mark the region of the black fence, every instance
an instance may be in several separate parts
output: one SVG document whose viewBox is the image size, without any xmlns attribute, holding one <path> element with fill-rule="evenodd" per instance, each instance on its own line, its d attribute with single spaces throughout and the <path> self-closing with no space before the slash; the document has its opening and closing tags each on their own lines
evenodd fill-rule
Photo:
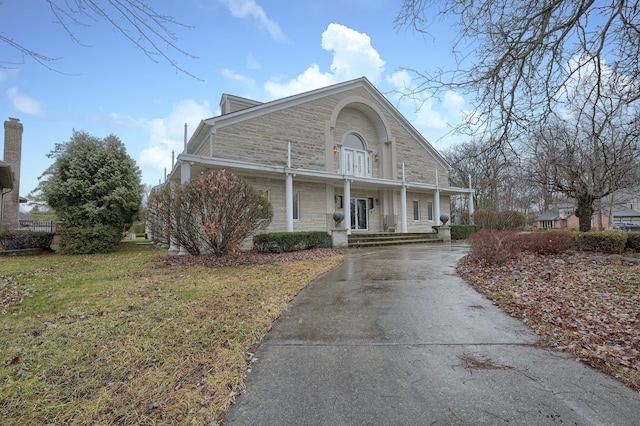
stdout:
<svg viewBox="0 0 640 426">
<path fill-rule="evenodd" d="M 24 220 L 20 220 L 20 229 L 27 230 L 35 232 L 50 232 L 57 233 L 61 226 L 61 222 L 55 221 L 44 221 Z"/>
</svg>

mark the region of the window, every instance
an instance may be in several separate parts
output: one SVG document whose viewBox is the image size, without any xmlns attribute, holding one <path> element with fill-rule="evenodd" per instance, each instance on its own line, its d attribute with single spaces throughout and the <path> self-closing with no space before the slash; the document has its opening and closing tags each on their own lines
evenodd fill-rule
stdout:
<svg viewBox="0 0 640 426">
<path fill-rule="evenodd" d="M 414 200 L 413 203 L 413 220 L 415 221 L 419 221 L 420 219 L 420 205 L 419 200 Z"/>
<path fill-rule="evenodd" d="M 299 220 L 300 218 L 300 199 L 299 194 L 301 194 L 297 191 L 296 190 L 293 194 L 293 219 L 295 220 Z"/>
<path fill-rule="evenodd" d="M 361 177 L 372 175 L 372 153 L 365 150 L 364 141 L 356 134 L 351 133 L 345 136 L 344 145 L 341 150 L 342 166 L 341 170 L 343 174 Z"/>
<path fill-rule="evenodd" d="M 433 206 L 433 202 L 429 201 L 427 204 L 428 212 L 428 219 L 429 221 L 433 221 L 434 219 Z"/>
</svg>

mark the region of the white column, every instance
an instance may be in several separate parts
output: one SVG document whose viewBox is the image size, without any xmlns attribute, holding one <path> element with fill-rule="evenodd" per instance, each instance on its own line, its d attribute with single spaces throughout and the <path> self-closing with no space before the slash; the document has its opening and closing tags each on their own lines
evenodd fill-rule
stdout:
<svg viewBox="0 0 640 426">
<path fill-rule="evenodd" d="M 405 172 L 405 165 L 406 164 L 402 163 L 402 180 L 403 184 L 401 190 L 401 211 L 402 233 L 408 233 L 407 220 L 407 213 L 406 196 L 406 192 L 405 179 L 406 181 Z"/>
<path fill-rule="evenodd" d="M 401 189 L 401 212 L 402 230 L 403 234 L 408 232 L 407 223 L 407 212 L 406 191 L 406 186 L 403 185 Z"/>
<path fill-rule="evenodd" d="M 287 232 L 293 232 L 293 178 L 291 174 L 287 173 L 286 177 L 285 188 L 285 198 L 286 196 L 285 204 L 286 224 L 286 228 Z"/>
<path fill-rule="evenodd" d="M 438 169 L 435 170 L 436 174 L 436 188 L 434 196 L 434 205 L 435 223 L 437 227 L 441 224 L 440 221 L 440 194 L 438 178 Z"/>
<path fill-rule="evenodd" d="M 434 196 L 434 206 L 435 222 L 436 226 L 437 226 L 441 225 L 440 220 L 441 213 L 440 212 L 440 190 L 436 189 Z"/>
<path fill-rule="evenodd" d="M 288 171 L 286 175 L 285 188 L 285 206 L 286 224 L 286 228 L 287 232 L 293 232 L 293 176 Z M 291 144 L 292 143 L 288 142 L 287 147 L 287 168 L 291 168 Z"/>
<path fill-rule="evenodd" d="M 181 184 L 186 184 L 190 182 L 191 172 L 191 165 L 190 163 L 186 161 L 182 161 L 181 164 Z"/>
<path fill-rule="evenodd" d="M 344 220 L 346 230 L 348 235 L 352 234 L 351 233 L 351 207 L 350 198 L 351 200 L 350 191 L 350 183 L 349 179 L 345 179 L 344 186 L 344 193 L 343 208 L 345 217 Z"/>
<path fill-rule="evenodd" d="M 474 225 L 474 218 L 473 220 L 474 210 L 474 203 L 473 196 L 474 192 L 472 188 L 471 176 L 469 173 L 469 207 L 470 223 Z"/>
</svg>

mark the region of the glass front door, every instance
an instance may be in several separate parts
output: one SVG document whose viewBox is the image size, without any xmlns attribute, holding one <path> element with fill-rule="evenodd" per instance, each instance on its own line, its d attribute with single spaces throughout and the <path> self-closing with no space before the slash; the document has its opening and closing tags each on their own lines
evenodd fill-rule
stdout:
<svg viewBox="0 0 640 426">
<path fill-rule="evenodd" d="M 351 229 L 358 230 L 364 230 L 368 229 L 368 200 L 364 199 L 352 198 L 350 206 L 351 208 Z"/>
</svg>

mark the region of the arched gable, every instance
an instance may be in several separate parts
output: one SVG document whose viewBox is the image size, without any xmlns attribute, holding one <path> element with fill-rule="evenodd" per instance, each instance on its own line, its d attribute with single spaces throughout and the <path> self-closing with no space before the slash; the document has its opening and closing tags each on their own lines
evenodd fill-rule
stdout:
<svg viewBox="0 0 640 426">
<path fill-rule="evenodd" d="M 337 103 L 333 110 L 329 123 L 329 128 L 335 128 L 340 112 L 346 108 L 352 108 L 361 112 L 373 123 L 378 141 L 385 142 L 390 140 L 390 127 L 385 118 L 383 113 L 373 101 L 360 96 L 349 96 Z"/>
</svg>

